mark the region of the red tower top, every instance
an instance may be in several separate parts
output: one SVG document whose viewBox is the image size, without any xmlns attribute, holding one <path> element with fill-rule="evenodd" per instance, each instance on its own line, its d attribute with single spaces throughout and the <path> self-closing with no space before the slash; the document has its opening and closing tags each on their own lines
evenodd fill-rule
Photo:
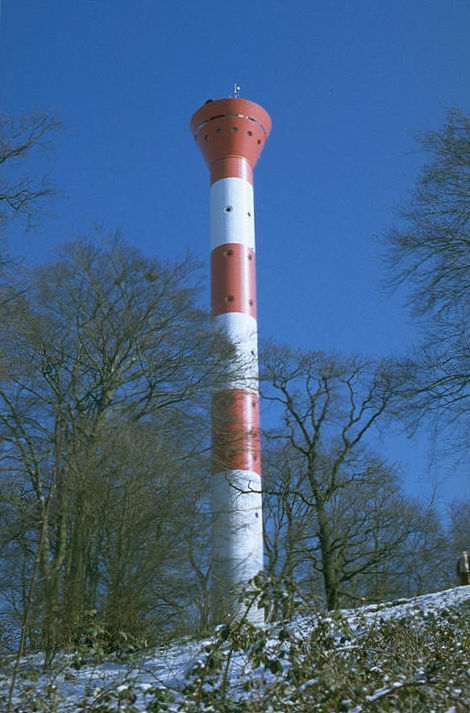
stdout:
<svg viewBox="0 0 470 713">
<path fill-rule="evenodd" d="M 265 144 L 271 129 L 271 120 L 267 112 L 259 105 L 251 101 L 235 97 L 206 102 L 191 118 L 191 130 L 211 172 L 211 182 L 227 177 L 240 177 L 252 181 L 252 172 Z"/>
</svg>

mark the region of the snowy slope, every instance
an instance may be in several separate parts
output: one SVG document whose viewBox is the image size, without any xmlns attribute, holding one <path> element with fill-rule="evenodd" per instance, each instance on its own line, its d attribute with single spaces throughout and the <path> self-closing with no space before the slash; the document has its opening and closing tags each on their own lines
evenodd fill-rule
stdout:
<svg viewBox="0 0 470 713">
<path fill-rule="evenodd" d="M 43 673 L 41 655 L 26 657 L 22 664 L 15 689 L 13 710 L 23 713 L 34 711 L 58 711 L 65 713 L 79 711 L 112 711 L 153 712 L 161 710 L 175 711 L 190 710 L 185 707 L 183 688 L 201 680 L 193 670 L 207 672 L 207 654 L 215 650 L 214 638 L 203 641 L 184 641 L 127 662 L 109 661 L 94 665 L 90 663 L 76 670 L 72 667 L 70 658 L 56 662 L 52 672 Z M 289 637 L 307 641 L 319 623 L 325 627 L 339 620 L 359 637 L 364 628 L 406 617 L 409 622 L 419 611 L 421 619 L 451 608 L 463 607 L 470 602 L 470 585 L 407 600 L 400 600 L 366 606 L 316 618 L 298 618 L 286 626 L 277 624 L 267 627 L 263 651 L 266 659 L 279 643 L 279 630 L 289 629 Z M 248 669 L 247 656 L 233 650 L 227 672 L 227 685 L 237 688 L 245 675 L 251 680 L 258 675 L 266 686 L 276 674 L 276 668 L 270 663 L 258 672 Z M 5 711 L 10 679 L 5 670 L 0 676 L 0 709 Z M 385 696 L 389 690 L 379 688 L 377 696 Z M 344 710 L 362 711 L 362 706 L 348 709 L 346 701 Z M 285 664 L 278 664 L 279 674 L 285 669 Z M 369 695 L 368 703 L 374 702 L 373 696 Z M 215 710 L 208 706 L 200 710 Z M 458 710 L 449 706 L 449 711 Z M 307 680 L 303 685 L 312 683 Z"/>
</svg>

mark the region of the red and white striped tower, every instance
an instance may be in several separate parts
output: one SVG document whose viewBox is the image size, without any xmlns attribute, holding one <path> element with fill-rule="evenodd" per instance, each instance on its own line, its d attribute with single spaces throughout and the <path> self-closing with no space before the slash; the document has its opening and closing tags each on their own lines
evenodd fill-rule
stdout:
<svg viewBox="0 0 470 713">
<path fill-rule="evenodd" d="M 235 358 L 227 365 L 226 383 L 213 397 L 212 440 L 212 606 L 215 620 L 236 616 L 240 610 L 236 592 L 263 568 L 263 538 L 259 417 L 257 325 L 254 210 L 253 201 L 253 170 L 271 129 L 271 120 L 266 111 L 256 103 L 235 97 L 207 102 L 192 116 L 191 130 L 210 170 L 210 197 L 212 313 L 215 328 L 222 330 L 234 345 Z M 260 610 L 252 609 L 249 615 L 253 622 L 263 618 Z"/>
</svg>

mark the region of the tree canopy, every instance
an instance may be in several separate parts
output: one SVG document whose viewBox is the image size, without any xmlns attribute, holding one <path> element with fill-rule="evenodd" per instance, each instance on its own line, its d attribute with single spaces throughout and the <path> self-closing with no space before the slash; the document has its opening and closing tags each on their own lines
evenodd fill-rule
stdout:
<svg viewBox="0 0 470 713">
<path fill-rule="evenodd" d="M 466 448 L 470 411 L 470 347 L 469 343 L 470 323 L 470 118 L 463 110 L 453 109 L 448 111 L 445 123 L 440 129 L 423 133 L 418 136 L 418 146 L 425 154 L 427 161 L 405 203 L 399 210 L 400 222 L 385 235 L 390 286 L 403 285 L 408 293 L 408 303 L 423 330 L 423 341 L 414 354 L 415 370 L 415 414 L 420 418 L 437 413 L 441 430 L 450 422 L 452 430 L 447 433 L 454 446 Z"/>
</svg>

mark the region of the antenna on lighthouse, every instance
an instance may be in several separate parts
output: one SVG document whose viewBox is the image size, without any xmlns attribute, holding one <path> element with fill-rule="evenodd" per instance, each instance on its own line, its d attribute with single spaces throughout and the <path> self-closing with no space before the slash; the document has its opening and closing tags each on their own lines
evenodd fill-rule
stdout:
<svg viewBox="0 0 470 713">
<path fill-rule="evenodd" d="M 234 85 L 232 96 L 232 98 L 239 98 L 240 93 L 241 89 L 240 84 L 239 86 L 236 82 Z"/>
</svg>

